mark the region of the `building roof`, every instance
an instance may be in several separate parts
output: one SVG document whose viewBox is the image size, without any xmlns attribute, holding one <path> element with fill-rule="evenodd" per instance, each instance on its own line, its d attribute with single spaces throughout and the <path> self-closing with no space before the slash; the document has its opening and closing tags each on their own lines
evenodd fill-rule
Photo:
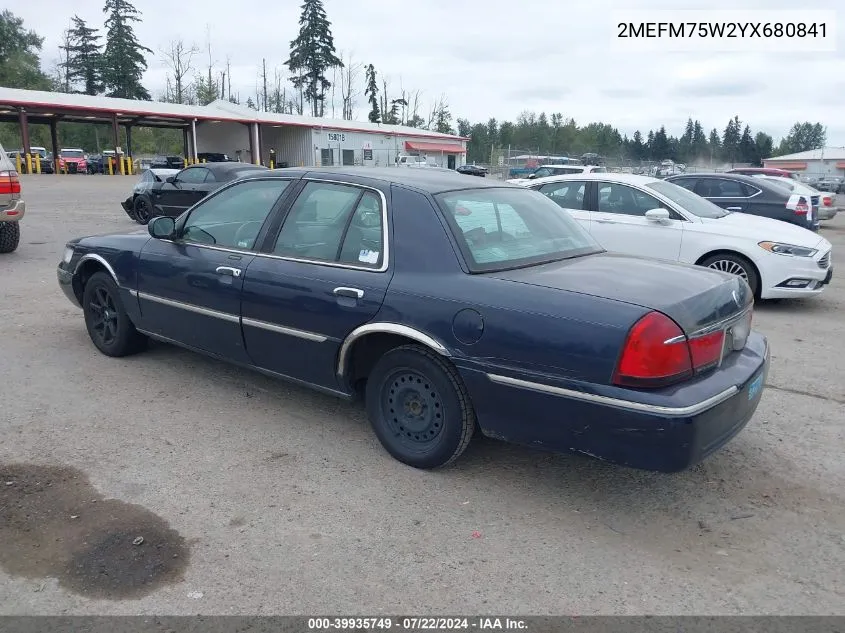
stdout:
<svg viewBox="0 0 845 633">
<path fill-rule="evenodd" d="M 464 137 L 404 126 L 380 124 L 367 121 L 353 121 L 285 114 L 262 112 L 223 100 L 218 100 L 207 106 L 194 106 L 153 101 L 146 101 L 54 92 L 28 90 L 0 87 L 0 119 L 8 121 L 17 119 L 16 108 L 25 108 L 33 122 L 45 123 L 49 118 L 60 114 L 65 121 L 110 123 L 113 116 L 117 115 L 119 123 L 140 126 L 182 126 L 193 120 L 202 121 L 217 121 L 285 125 L 353 132 L 365 132 L 457 142 L 468 140 Z"/>
<path fill-rule="evenodd" d="M 845 147 L 824 147 L 826 148 L 817 149 L 763 159 L 767 162 L 772 161 L 817 160 L 825 159 L 826 160 L 845 160 Z"/>
</svg>

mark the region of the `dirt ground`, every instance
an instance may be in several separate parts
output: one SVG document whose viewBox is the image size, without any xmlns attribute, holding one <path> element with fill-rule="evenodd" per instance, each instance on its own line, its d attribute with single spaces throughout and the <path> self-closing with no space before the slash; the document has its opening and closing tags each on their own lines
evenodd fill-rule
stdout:
<svg viewBox="0 0 845 633">
<path fill-rule="evenodd" d="M 821 230 L 834 245 L 835 278 L 823 296 L 808 301 L 761 304 L 755 312 L 755 327 L 770 337 L 774 362 L 757 416 L 733 442 L 697 468 L 672 476 L 628 470 L 580 457 L 550 455 L 489 440 L 476 441 L 454 467 L 435 472 L 417 472 L 390 458 L 371 433 L 362 408 L 164 345 L 122 361 L 100 355 L 87 338 L 81 314 L 59 291 L 54 272 L 68 238 L 137 227 L 118 206 L 135 178 L 99 176 L 32 176 L 22 179 L 28 205 L 18 252 L 0 258 L 0 587 L 0 614 L 445 614 L 450 613 L 579 614 L 845 614 L 845 265 L 845 212 Z"/>
</svg>

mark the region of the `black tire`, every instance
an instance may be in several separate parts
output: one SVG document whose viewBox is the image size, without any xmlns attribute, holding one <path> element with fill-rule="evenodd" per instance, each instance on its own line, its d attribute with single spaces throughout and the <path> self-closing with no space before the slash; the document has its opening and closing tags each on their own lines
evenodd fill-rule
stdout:
<svg viewBox="0 0 845 633">
<path fill-rule="evenodd" d="M 133 204 L 133 219 L 140 224 L 145 225 L 155 216 L 153 204 L 147 195 L 139 195 L 135 197 Z"/>
<path fill-rule="evenodd" d="M 19 222 L 15 221 L 16 222 L 0 222 L 0 253 L 10 253 L 15 251 L 19 245 L 20 237 L 20 229 Z"/>
<path fill-rule="evenodd" d="M 90 277 L 84 287 L 82 304 L 86 327 L 93 343 L 103 354 L 113 357 L 122 357 L 142 351 L 146 347 L 147 338 L 138 332 L 128 316 L 122 303 L 117 285 L 108 273 L 99 270 Z"/>
<path fill-rule="evenodd" d="M 476 428 L 476 417 L 468 394 L 455 368 L 441 357 L 424 347 L 416 345 L 405 345 L 390 350 L 378 360 L 367 379 L 366 404 L 371 425 L 384 448 L 397 460 L 415 468 L 432 469 L 445 466 L 456 460 L 467 448 Z"/>
<path fill-rule="evenodd" d="M 721 253 L 709 257 L 700 262 L 700 265 L 706 267 L 737 275 L 745 279 L 751 289 L 755 299 L 759 299 L 760 291 L 760 283 L 759 276 L 755 268 L 751 262 L 745 258 L 739 255 L 728 253 Z"/>
</svg>

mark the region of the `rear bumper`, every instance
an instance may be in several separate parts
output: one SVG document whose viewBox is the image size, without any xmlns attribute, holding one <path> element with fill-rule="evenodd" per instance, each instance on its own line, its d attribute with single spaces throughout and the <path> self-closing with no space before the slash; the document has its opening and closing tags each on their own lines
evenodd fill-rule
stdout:
<svg viewBox="0 0 845 633">
<path fill-rule="evenodd" d="M 837 214 L 839 210 L 837 207 L 821 207 L 819 210 L 818 220 L 829 220 L 834 218 Z"/>
<path fill-rule="evenodd" d="M 766 338 L 753 332 L 745 349 L 711 375 L 660 395 L 628 391 L 629 399 L 613 398 L 593 393 L 554 386 L 547 378 L 506 376 L 464 368 L 460 370 L 471 396 L 483 433 L 490 437 L 552 451 L 580 453 L 628 467 L 661 472 L 678 472 L 693 466 L 726 444 L 744 428 L 756 411 L 769 369 L 770 354 Z M 699 398 L 692 398 L 686 395 L 699 394 Z M 662 400 L 666 405 L 655 404 Z"/>
<path fill-rule="evenodd" d="M 26 203 L 22 199 L 18 199 L 11 202 L 9 206 L 4 209 L 0 210 L 0 221 L 8 221 L 6 222 L 20 221 L 25 214 L 26 208 Z"/>
</svg>

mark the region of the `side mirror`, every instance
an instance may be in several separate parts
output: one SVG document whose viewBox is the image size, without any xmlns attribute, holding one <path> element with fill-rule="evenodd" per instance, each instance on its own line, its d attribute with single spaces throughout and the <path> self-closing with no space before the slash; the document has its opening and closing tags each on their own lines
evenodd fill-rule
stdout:
<svg viewBox="0 0 845 633">
<path fill-rule="evenodd" d="M 527 175 L 527 179 L 535 179 L 537 177 L 536 174 L 532 173 Z"/>
<path fill-rule="evenodd" d="M 175 182 L 175 176 L 168 176 L 165 181 L 166 182 L 172 184 L 176 183 Z"/>
<path fill-rule="evenodd" d="M 174 237 L 175 229 L 175 218 L 164 216 L 158 216 L 151 219 L 148 223 L 148 232 L 153 238 L 160 239 L 170 239 Z"/>
<path fill-rule="evenodd" d="M 645 216 L 648 220 L 655 222 L 661 223 L 670 220 L 671 216 L 668 210 L 661 208 L 657 208 L 646 211 Z"/>
</svg>

